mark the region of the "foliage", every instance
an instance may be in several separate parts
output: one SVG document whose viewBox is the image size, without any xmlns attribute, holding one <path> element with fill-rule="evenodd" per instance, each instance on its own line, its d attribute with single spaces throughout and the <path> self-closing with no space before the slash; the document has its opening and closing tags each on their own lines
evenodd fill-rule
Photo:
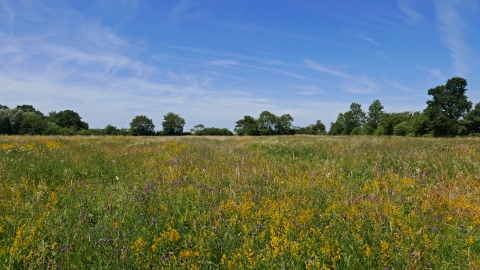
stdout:
<svg viewBox="0 0 480 270">
<path fill-rule="evenodd" d="M 232 132 L 226 128 L 207 127 L 196 131 L 192 134 L 199 136 L 232 136 L 234 135 L 233 132 Z"/>
<path fill-rule="evenodd" d="M 409 124 L 407 121 L 404 121 L 394 127 L 393 135 L 400 136 L 405 136 L 408 134 L 412 134 L 411 131 Z"/>
<path fill-rule="evenodd" d="M 383 136 L 387 135 L 387 133 L 386 129 L 382 126 L 378 126 L 377 129 L 376 128 L 373 134 L 373 135 L 378 136 Z"/>
<path fill-rule="evenodd" d="M 2 172 L 0 176 L 0 260 L 4 269 L 292 269 L 474 269 L 480 265 L 480 225 L 479 154 L 478 138 L 440 139 L 413 138 L 300 136 L 199 138 L 194 136 L 177 138 L 119 137 L 63 137 L 1 136 L 0 141 L 0 159 Z"/>
<path fill-rule="evenodd" d="M 198 124 L 196 125 L 190 130 L 192 134 L 196 134 L 195 133 L 203 130 L 204 128 L 205 130 L 205 126 L 202 124 Z"/>
<path fill-rule="evenodd" d="M 130 123 L 130 128 L 132 135 L 137 136 L 153 135 L 155 131 L 154 130 L 155 126 L 153 123 L 153 121 L 146 116 L 144 115 L 141 115 L 134 117 Z"/>
<path fill-rule="evenodd" d="M 55 123 L 57 125 L 62 128 L 68 128 L 75 132 L 75 131 L 83 129 L 88 129 L 89 127 L 87 123 L 82 121 L 81 119 L 82 119 L 78 113 L 71 110 L 64 110 L 57 112 L 53 111 L 48 114 L 48 121 Z"/>
<path fill-rule="evenodd" d="M 384 113 L 380 122 L 379 125 L 383 127 L 385 131 L 386 135 L 393 135 L 395 126 L 396 126 L 402 123 L 409 120 L 411 116 L 411 112 L 403 112 L 399 113 Z"/>
<path fill-rule="evenodd" d="M 366 122 L 364 128 L 366 134 L 369 135 L 373 134 L 374 132 L 377 128 L 381 121 L 383 116 L 384 116 L 384 110 L 383 112 L 384 107 L 379 100 L 374 100 L 370 106 L 369 105 L 369 110 L 367 116 Z"/>
<path fill-rule="evenodd" d="M 185 120 L 177 114 L 175 114 L 171 112 L 170 112 L 165 115 L 164 116 L 164 120 L 162 123 L 164 135 L 181 135 L 183 132 L 183 128 L 185 124 Z"/>
<path fill-rule="evenodd" d="M 364 135 L 364 130 L 360 127 L 356 127 L 351 131 L 350 135 Z"/>
<path fill-rule="evenodd" d="M 257 123 L 257 122 L 253 117 L 246 115 L 244 118 L 237 121 L 236 124 L 234 131 L 239 135 L 241 136 L 245 135 L 256 136 L 254 135 L 259 135 L 259 129 Z"/>
<path fill-rule="evenodd" d="M 428 90 L 428 94 L 432 96 L 432 100 L 428 100 L 425 112 L 430 121 L 431 129 L 435 136 L 456 136 L 459 132 L 460 127 L 459 122 L 472 107 L 472 103 L 467 98 L 465 94 L 466 90 L 467 82 L 465 79 L 458 77 L 454 77 L 446 81 L 446 85 L 437 86 Z"/>
<path fill-rule="evenodd" d="M 18 134 L 19 132 L 23 117 L 23 111 L 17 108 L 13 109 L 1 109 L 0 112 L 0 134 Z"/>
<path fill-rule="evenodd" d="M 104 133 L 107 135 L 117 135 L 117 134 L 119 131 L 116 126 L 111 125 L 107 125 L 104 129 Z"/>
<path fill-rule="evenodd" d="M 337 118 L 336 122 L 331 123 L 331 127 L 329 133 L 331 135 L 350 135 L 353 129 L 357 127 L 362 128 L 366 120 L 366 115 L 363 111 L 360 104 L 356 103 L 352 103 L 350 106 L 350 110 L 344 113 L 340 113 Z"/>
<path fill-rule="evenodd" d="M 40 135 L 44 134 L 44 132 L 47 126 L 47 122 L 43 114 L 40 114 L 35 111 L 29 111 L 24 113 L 23 114 L 23 118 L 19 129 L 19 133 L 21 134 L 36 135 Z"/>
<path fill-rule="evenodd" d="M 324 124 L 323 124 L 321 120 L 317 120 L 315 124 L 312 124 L 308 126 L 304 127 L 299 127 L 295 128 L 295 134 L 302 134 L 317 135 L 326 134 L 326 128 Z"/>
<path fill-rule="evenodd" d="M 462 124 L 466 129 L 466 133 L 480 133 L 480 103 L 476 103 L 474 109 L 470 111 L 466 114 L 462 123 Z"/>
</svg>

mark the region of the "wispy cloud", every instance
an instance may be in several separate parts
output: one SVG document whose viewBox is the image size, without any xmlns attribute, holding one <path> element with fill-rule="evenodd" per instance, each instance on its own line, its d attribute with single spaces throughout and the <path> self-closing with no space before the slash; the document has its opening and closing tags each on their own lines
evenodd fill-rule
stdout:
<svg viewBox="0 0 480 270">
<path fill-rule="evenodd" d="M 8 21 L 10 28 L 15 18 L 15 15 L 13 11 L 10 7 L 7 1 L 5 0 L 0 0 L 0 5 L 4 7 L 3 8 L 7 14 L 8 16 Z"/>
<path fill-rule="evenodd" d="M 407 24 L 414 25 L 418 24 L 426 20 L 425 19 L 425 18 L 421 13 L 414 9 L 415 1 L 413 0 L 398 0 L 397 3 L 398 8 L 402 11 L 404 15 L 405 15 L 404 20 Z"/>
<path fill-rule="evenodd" d="M 379 44 L 374 40 L 370 38 L 362 36 L 358 36 L 356 37 L 362 40 L 364 40 L 372 44 L 381 48 L 385 48 L 385 47 Z"/>
<path fill-rule="evenodd" d="M 308 68 L 324 73 L 338 77 L 345 78 L 351 78 L 351 76 L 347 74 L 337 70 L 320 65 L 313 61 L 308 59 L 307 58 L 304 62 Z"/>
<path fill-rule="evenodd" d="M 305 62 L 306 67 L 317 71 L 326 74 L 342 79 L 339 84 L 341 91 L 350 93 L 359 94 L 363 94 L 376 92 L 378 88 L 377 84 L 365 75 L 357 76 L 351 75 L 333 68 L 328 67 L 320 65 L 312 60 L 307 59 L 303 61 Z"/>
<path fill-rule="evenodd" d="M 461 11 L 461 7 L 465 12 L 468 5 L 469 7 L 476 9 L 478 5 L 473 1 L 464 1 L 461 5 L 466 5 L 463 7 L 456 1 L 446 0 L 435 0 L 434 2 L 436 15 L 441 36 L 441 39 L 444 45 L 449 49 L 453 64 L 454 74 L 464 76 L 470 71 L 469 59 L 472 49 L 467 43 L 465 37 L 465 31 L 468 26 L 468 23 Z"/>
<path fill-rule="evenodd" d="M 216 61 L 211 61 L 206 64 L 212 65 L 226 67 L 234 66 L 238 66 L 240 65 L 237 61 L 231 60 L 214 60 Z"/>
</svg>

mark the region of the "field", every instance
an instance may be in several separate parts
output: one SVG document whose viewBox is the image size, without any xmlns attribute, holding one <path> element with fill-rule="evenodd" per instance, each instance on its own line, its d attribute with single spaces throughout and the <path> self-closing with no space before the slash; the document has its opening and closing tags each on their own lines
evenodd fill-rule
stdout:
<svg viewBox="0 0 480 270">
<path fill-rule="evenodd" d="M 301 136 L 213 138 L 187 137 L 168 138 L 162 137 L 4 137 L 0 138 L 0 268 L 15 269 L 264 269 L 480 269 L 480 139 L 439 139 L 429 138 Z"/>
</svg>

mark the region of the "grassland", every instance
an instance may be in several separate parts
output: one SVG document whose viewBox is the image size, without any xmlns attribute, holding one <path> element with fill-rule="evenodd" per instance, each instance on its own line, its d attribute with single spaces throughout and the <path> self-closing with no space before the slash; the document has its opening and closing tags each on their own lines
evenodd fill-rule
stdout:
<svg viewBox="0 0 480 270">
<path fill-rule="evenodd" d="M 210 138 L 38 137 L 0 137 L 0 269 L 230 269 L 234 268 L 277 269 L 480 269 L 480 141 L 476 139 L 443 139 L 379 137 L 311 137 L 307 136 Z"/>
</svg>

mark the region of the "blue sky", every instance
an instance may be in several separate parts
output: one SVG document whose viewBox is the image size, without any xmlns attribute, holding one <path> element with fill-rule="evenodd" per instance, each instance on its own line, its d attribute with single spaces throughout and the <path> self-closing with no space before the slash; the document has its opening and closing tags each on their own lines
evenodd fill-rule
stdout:
<svg viewBox="0 0 480 270">
<path fill-rule="evenodd" d="M 136 115 L 145 115 L 153 120 L 158 131 L 165 114 L 171 111 L 186 119 L 186 131 L 196 124 L 234 129 L 235 121 L 246 115 L 257 117 L 265 109 L 277 115 L 288 113 L 295 117 L 294 125 L 305 126 L 321 119 L 329 127 L 339 113 L 347 111 L 352 102 L 360 103 L 365 111 L 375 98 L 380 100 L 388 112 L 423 110 L 429 97 L 427 91 L 454 76 L 464 77 L 469 82 L 467 94 L 473 103 L 480 102 L 480 6 L 477 0 L 454 1 L 446 0 L 417 1 L 351 0 L 339 1 L 315 0 L 238 0 L 224 1 L 190 0 L 176 1 L 132 0 L 74 1 L 0 0 L 0 104 L 12 107 L 22 104 L 30 104 L 44 113 L 69 109 L 78 112 L 91 127 L 105 127 L 108 123 L 125 128 Z"/>
</svg>

